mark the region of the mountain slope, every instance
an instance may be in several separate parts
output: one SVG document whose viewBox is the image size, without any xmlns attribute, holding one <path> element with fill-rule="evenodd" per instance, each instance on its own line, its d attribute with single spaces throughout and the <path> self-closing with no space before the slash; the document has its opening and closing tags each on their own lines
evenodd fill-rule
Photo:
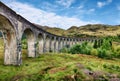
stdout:
<svg viewBox="0 0 120 81">
<path fill-rule="evenodd" d="M 115 36 L 120 34 L 120 25 L 111 26 L 111 25 L 96 24 L 93 25 L 89 24 L 88 25 L 77 27 L 78 26 L 73 26 L 66 30 L 54 27 L 53 28 L 46 26 L 42 26 L 42 30 L 43 29 L 53 34 L 60 35 L 60 36 L 75 37 L 80 37 L 95 36 L 99 37 L 103 36 L 101 37 L 106 36 Z"/>
</svg>

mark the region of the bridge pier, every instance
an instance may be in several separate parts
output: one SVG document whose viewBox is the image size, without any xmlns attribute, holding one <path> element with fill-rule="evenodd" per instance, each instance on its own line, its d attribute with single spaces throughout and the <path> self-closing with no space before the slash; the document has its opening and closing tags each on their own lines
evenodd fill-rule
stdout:
<svg viewBox="0 0 120 81">
<path fill-rule="evenodd" d="M 6 31 L 2 32 L 2 33 L 4 41 L 4 64 L 7 65 L 17 65 L 18 61 L 17 59 L 18 51 L 17 41 L 16 36 L 13 32 L 9 31 Z"/>
<path fill-rule="evenodd" d="M 36 52 L 35 41 L 30 41 L 29 39 L 28 46 L 28 57 L 35 57 L 36 56 Z"/>
<path fill-rule="evenodd" d="M 40 33 L 38 36 L 38 50 L 37 50 L 39 54 L 37 55 L 42 54 L 43 54 L 43 49 L 44 45 L 43 47 L 44 43 L 44 39 L 42 34 Z"/>
<path fill-rule="evenodd" d="M 49 36 L 46 36 L 45 39 L 45 52 L 49 52 L 50 50 L 50 41 L 51 41 Z"/>
<path fill-rule="evenodd" d="M 58 48 L 59 38 L 57 38 L 55 42 L 55 52 L 58 52 Z"/>
</svg>

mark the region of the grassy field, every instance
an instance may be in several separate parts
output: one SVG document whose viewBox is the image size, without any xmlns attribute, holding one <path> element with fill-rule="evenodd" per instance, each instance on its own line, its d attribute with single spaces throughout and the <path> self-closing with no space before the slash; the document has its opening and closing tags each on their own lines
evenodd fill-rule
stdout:
<svg viewBox="0 0 120 81">
<path fill-rule="evenodd" d="M 27 58 L 26 54 L 26 50 L 23 51 L 24 54 L 22 54 L 23 56 L 23 64 L 20 66 L 4 66 L 3 63 L 3 41 L 0 40 L 0 81 L 109 81 L 109 80 L 113 81 L 117 80 L 118 81 L 120 80 L 120 59 L 110 60 L 101 59 L 94 56 L 79 54 L 73 54 L 75 55 L 69 54 L 65 54 L 61 53 L 57 54 L 56 53 L 42 54 L 38 57 L 36 58 Z"/>
</svg>

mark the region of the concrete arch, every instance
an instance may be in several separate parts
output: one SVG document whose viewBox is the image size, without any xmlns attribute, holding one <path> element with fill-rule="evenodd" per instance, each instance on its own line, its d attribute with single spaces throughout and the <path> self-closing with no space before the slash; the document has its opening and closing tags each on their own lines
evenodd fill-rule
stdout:
<svg viewBox="0 0 120 81">
<path fill-rule="evenodd" d="M 25 36 L 27 40 L 27 47 L 28 53 L 28 57 L 35 57 L 36 55 L 36 39 L 35 34 L 30 28 L 26 28 L 23 33 L 22 36 L 23 38 Z"/>
<path fill-rule="evenodd" d="M 13 24 L 12 23 L 8 18 L 0 14 L 0 29 L 2 33 L 4 40 L 4 64 L 7 65 L 12 65 L 10 64 L 15 65 L 17 65 L 18 61 L 18 57 L 17 59 L 18 55 L 18 48 L 17 44 L 16 31 Z"/>
</svg>

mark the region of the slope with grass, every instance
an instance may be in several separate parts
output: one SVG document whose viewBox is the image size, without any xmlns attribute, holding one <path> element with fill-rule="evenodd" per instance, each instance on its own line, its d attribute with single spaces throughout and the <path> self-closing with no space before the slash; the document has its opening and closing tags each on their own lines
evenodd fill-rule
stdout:
<svg viewBox="0 0 120 81">
<path fill-rule="evenodd" d="M 119 62 L 120 60 L 105 60 L 97 58 L 97 57 L 85 55 L 81 55 L 75 54 L 77 55 L 63 54 L 44 54 L 37 58 L 26 58 L 24 62 L 21 66 L 5 66 L 1 64 L 0 65 L 0 80 L 2 81 L 6 81 L 10 80 L 14 81 L 18 80 L 21 81 L 25 80 L 24 81 L 59 81 L 63 80 L 66 81 L 77 79 L 82 80 L 91 80 L 91 81 L 96 79 L 97 80 L 104 79 L 102 80 L 119 79 L 120 71 L 120 64 Z"/>
</svg>

